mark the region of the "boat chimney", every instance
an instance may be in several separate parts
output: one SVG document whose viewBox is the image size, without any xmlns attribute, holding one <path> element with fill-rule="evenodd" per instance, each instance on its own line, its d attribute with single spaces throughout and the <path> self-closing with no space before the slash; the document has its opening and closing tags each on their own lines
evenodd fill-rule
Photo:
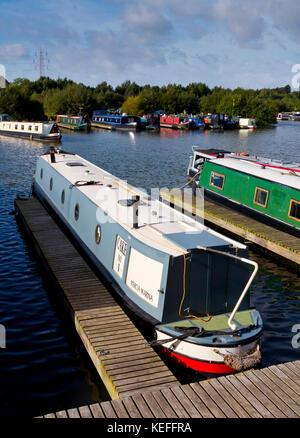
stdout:
<svg viewBox="0 0 300 438">
<path fill-rule="evenodd" d="M 138 227 L 138 207 L 140 199 L 140 197 L 139 195 L 136 195 L 132 196 L 132 198 L 133 203 L 132 205 L 133 221 L 133 228 L 137 229 Z"/>
<path fill-rule="evenodd" d="M 51 163 L 55 163 L 56 162 L 55 155 L 55 149 L 52 145 L 49 149 L 49 151 L 48 151 L 50 155 Z"/>
</svg>

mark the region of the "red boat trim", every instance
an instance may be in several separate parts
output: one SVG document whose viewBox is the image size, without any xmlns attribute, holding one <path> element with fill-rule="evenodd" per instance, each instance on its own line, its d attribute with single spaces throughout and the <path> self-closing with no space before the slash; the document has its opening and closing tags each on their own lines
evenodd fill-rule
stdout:
<svg viewBox="0 0 300 438">
<path fill-rule="evenodd" d="M 173 360 L 177 360 L 178 363 L 186 367 L 195 371 L 210 374 L 231 374 L 237 371 L 223 363 L 225 362 L 208 362 L 190 358 L 173 352 L 164 347 L 159 346 L 160 348 L 166 356 Z"/>
</svg>

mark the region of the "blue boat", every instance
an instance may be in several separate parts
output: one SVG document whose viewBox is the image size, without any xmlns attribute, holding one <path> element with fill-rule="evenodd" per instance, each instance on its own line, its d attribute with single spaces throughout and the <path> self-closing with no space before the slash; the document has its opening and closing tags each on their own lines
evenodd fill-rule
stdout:
<svg viewBox="0 0 300 438">
<path fill-rule="evenodd" d="M 142 125 L 140 117 L 136 116 L 126 115 L 112 114 L 108 112 L 101 110 L 94 110 L 92 118 L 91 126 L 101 128 L 113 130 L 127 130 L 134 131 L 142 129 L 143 125 Z"/>
<path fill-rule="evenodd" d="M 132 186 L 77 155 L 51 148 L 37 160 L 34 193 L 70 231 L 96 268 L 112 285 L 123 301 L 136 315 L 153 328 L 153 345 L 160 349 L 165 355 L 194 371 L 207 374 L 224 374 L 258 365 L 261 359 L 260 348 L 262 322 L 259 312 L 250 306 L 249 288 L 257 272 L 258 265 L 247 258 L 248 251 L 246 246 L 222 235 Z"/>
<path fill-rule="evenodd" d="M 200 116 L 191 116 L 189 117 L 190 125 L 190 129 L 204 129 L 205 124 L 204 122 L 204 118 Z"/>
</svg>

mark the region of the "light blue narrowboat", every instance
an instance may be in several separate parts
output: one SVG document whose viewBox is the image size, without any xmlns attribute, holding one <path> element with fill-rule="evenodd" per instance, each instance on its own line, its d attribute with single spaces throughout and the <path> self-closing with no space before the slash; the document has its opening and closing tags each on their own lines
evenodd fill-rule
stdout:
<svg viewBox="0 0 300 438">
<path fill-rule="evenodd" d="M 48 207 L 69 230 L 79 243 L 95 266 L 111 283 L 126 305 L 139 317 L 153 327 L 153 344 L 165 354 L 191 370 L 211 374 L 224 374 L 255 366 L 261 362 L 260 345 L 262 330 L 262 322 L 259 312 L 250 305 L 249 288 L 256 274 L 258 267 L 256 263 L 248 259 L 246 246 L 216 232 L 140 190 L 135 188 L 77 155 L 51 148 L 37 160 L 33 193 Z"/>
</svg>

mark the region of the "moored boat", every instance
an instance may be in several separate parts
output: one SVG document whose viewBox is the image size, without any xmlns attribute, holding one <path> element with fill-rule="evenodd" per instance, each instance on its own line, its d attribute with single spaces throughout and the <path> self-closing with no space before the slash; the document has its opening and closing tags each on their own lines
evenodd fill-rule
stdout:
<svg viewBox="0 0 300 438">
<path fill-rule="evenodd" d="M 23 121 L 21 122 L 15 121 L 7 114 L 0 114 L 0 135 L 23 138 L 31 140 L 48 141 L 59 142 L 62 136 L 60 131 L 56 123 L 51 122 L 47 123 L 41 122 L 31 122 Z"/>
<path fill-rule="evenodd" d="M 115 114 L 111 114 L 105 111 L 101 110 L 95 110 L 93 113 L 91 125 L 95 127 L 113 130 L 135 131 L 143 128 L 140 117 L 136 116 Z"/>
<path fill-rule="evenodd" d="M 191 129 L 203 129 L 205 125 L 204 122 L 204 118 L 201 116 L 189 116 L 190 128 Z"/>
<path fill-rule="evenodd" d="M 58 126 L 67 129 L 69 129 L 77 131 L 85 131 L 89 129 L 90 128 L 90 124 L 87 118 L 88 117 L 83 116 L 69 115 L 57 115 L 56 118 L 56 122 Z"/>
<path fill-rule="evenodd" d="M 250 306 L 250 297 L 247 293 L 257 271 L 257 264 L 247 259 L 247 247 L 208 228 L 140 190 L 131 186 L 81 157 L 52 148 L 38 159 L 34 184 L 34 193 L 47 207 L 54 211 L 79 243 L 96 267 L 113 285 L 125 304 L 140 318 L 151 325 L 156 336 L 152 344 L 158 346 L 168 356 L 189 368 L 202 373 L 223 374 L 255 366 L 260 362 L 260 342 L 262 331 L 262 322 L 259 312 Z M 253 272 L 249 273 L 249 266 L 254 267 Z"/>
<path fill-rule="evenodd" d="M 255 119 L 251 118 L 240 118 L 239 121 L 239 127 L 242 129 L 255 129 L 256 127 Z"/>
<path fill-rule="evenodd" d="M 170 128 L 175 129 L 189 129 L 190 127 L 190 122 L 188 117 L 186 116 L 172 115 L 161 115 L 160 118 L 160 127 Z"/>
<path fill-rule="evenodd" d="M 194 146 L 187 173 L 188 179 L 192 180 L 195 187 L 202 187 L 207 195 L 224 202 L 229 202 L 232 207 L 240 208 L 264 221 L 280 227 L 285 226 L 287 230 L 296 232 L 300 230 L 300 163 L 278 160 L 256 156 L 252 156 L 247 153 L 234 153 L 224 150 L 213 149 L 203 150 Z"/>
</svg>

